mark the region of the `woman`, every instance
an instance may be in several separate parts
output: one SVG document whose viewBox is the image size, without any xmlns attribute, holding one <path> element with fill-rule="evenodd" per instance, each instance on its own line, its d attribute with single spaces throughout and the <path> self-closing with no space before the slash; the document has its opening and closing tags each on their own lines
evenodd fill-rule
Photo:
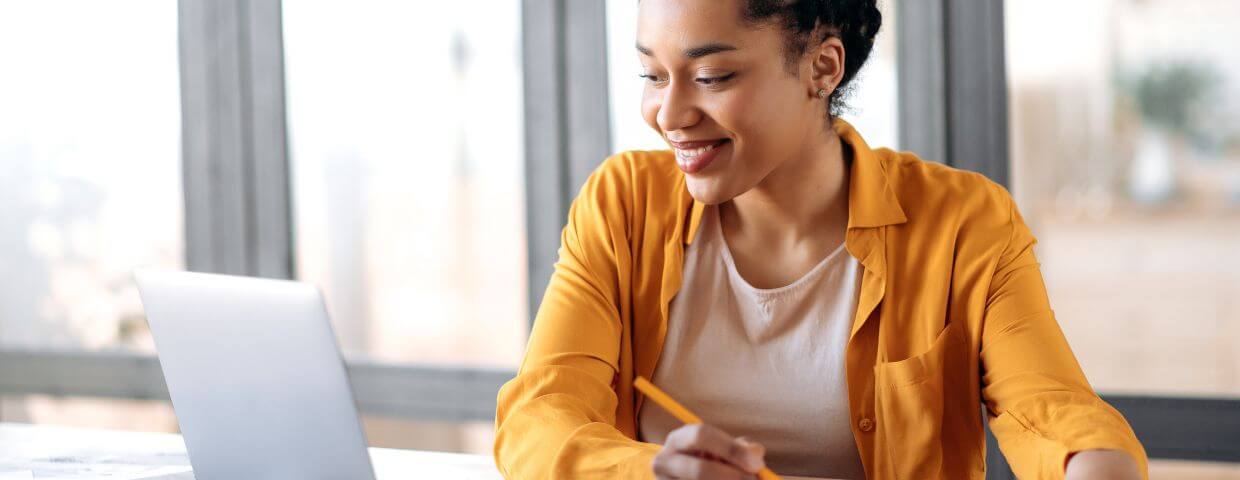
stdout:
<svg viewBox="0 0 1240 480">
<path fill-rule="evenodd" d="M 780 474 L 838 478 L 953 479 L 984 478 L 983 409 L 1005 455 L 1020 478 L 1143 478 L 1148 460 L 1123 416 L 1099 399 L 1087 383 L 1051 312 L 1032 247 L 1035 241 L 1005 190 L 981 176 L 920 160 L 910 153 L 870 148 L 850 125 L 837 118 L 841 94 L 868 56 L 882 20 L 873 0 L 643 0 L 640 5 L 637 46 L 647 84 L 641 109 L 648 124 L 665 138 L 674 151 L 628 152 L 609 158 L 589 179 L 571 208 L 555 270 L 540 308 L 520 372 L 498 394 L 496 464 L 507 478 L 748 478 L 765 464 Z M 682 426 L 631 387 L 635 376 L 647 376 L 706 420 L 704 425 Z"/>
</svg>

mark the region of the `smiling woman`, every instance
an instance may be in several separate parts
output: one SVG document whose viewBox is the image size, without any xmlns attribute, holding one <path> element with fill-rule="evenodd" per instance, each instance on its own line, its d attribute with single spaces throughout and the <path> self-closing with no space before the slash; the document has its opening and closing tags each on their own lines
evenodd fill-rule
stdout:
<svg viewBox="0 0 1240 480">
<path fill-rule="evenodd" d="M 1006 190 L 979 175 L 920 160 L 910 153 L 871 148 L 853 126 L 838 118 L 845 92 L 869 55 L 883 19 L 874 1 L 642 0 L 637 18 L 636 46 L 646 82 L 640 103 L 644 121 L 672 151 L 630 151 L 611 157 L 590 177 L 568 214 L 559 260 L 538 313 L 521 370 L 499 393 L 495 451 L 498 468 L 509 478 L 746 478 L 766 466 L 781 474 L 839 478 L 984 478 L 983 408 L 1007 458 L 1021 478 L 1143 477 L 1145 454 L 1123 416 L 1092 393 L 1052 314 L 1032 248 L 1035 240 Z M 638 376 L 649 378 L 704 419 L 705 424 L 682 426 L 633 389 Z"/>
</svg>

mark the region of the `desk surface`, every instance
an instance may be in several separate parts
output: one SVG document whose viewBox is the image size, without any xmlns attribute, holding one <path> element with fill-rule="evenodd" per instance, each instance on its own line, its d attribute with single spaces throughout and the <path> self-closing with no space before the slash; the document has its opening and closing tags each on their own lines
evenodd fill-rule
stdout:
<svg viewBox="0 0 1240 480">
<path fill-rule="evenodd" d="M 0 480 L 56 479 L 60 480 L 106 478 L 118 480 L 190 480 L 194 479 L 181 435 L 84 429 L 7 423 L 0 423 Z M 489 456 L 375 448 L 370 448 L 370 455 L 378 479 L 415 478 L 433 478 L 475 480 L 497 480 L 501 478 Z"/>
<path fill-rule="evenodd" d="M 194 480 L 181 435 L 102 430 L 8 423 L 0 423 L 0 480 L 68 480 L 106 478 L 116 480 Z M 404 478 L 432 478 L 474 480 L 501 480 L 490 456 L 376 448 L 369 448 L 377 480 Z M 798 480 L 798 477 L 783 476 L 784 480 Z"/>
</svg>

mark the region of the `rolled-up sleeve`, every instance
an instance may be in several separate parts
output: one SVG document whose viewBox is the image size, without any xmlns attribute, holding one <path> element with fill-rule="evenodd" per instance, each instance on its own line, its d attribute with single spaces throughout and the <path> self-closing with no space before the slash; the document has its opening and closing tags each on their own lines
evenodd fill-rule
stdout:
<svg viewBox="0 0 1240 480">
<path fill-rule="evenodd" d="M 999 256 L 988 294 L 982 338 L 983 395 L 990 417 L 990 425 L 1004 454 L 1018 478 L 1055 479 L 1064 478 L 1066 460 L 1072 453 L 1093 449 L 1123 450 L 1137 461 L 1143 476 L 1147 476 L 1148 462 L 1145 452 L 1128 423 L 1119 412 L 1099 398 L 1088 383 L 1051 310 L 1039 266 L 1033 250 L 1036 241 L 1007 192 L 1001 195 L 1008 206 L 1010 230 L 1006 247 Z"/>
<path fill-rule="evenodd" d="M 538 311 L 525 356 L 517 376 L 503 386 L 498 395 L 494 452 L 497 468 L 508 479 L 652 478 L 651 463 L 660 446 L 630 439 L 615 427 L 618 400 L 613 383 L 618 367 L 622 336 L 622 305 L 627 295 L 627 237 L 623 206 L 630 194 L 624 181 L 609 162 L 592 175 L 570 208 L 568 222 L 563 231 L 558 261 Z"/>
</svg>

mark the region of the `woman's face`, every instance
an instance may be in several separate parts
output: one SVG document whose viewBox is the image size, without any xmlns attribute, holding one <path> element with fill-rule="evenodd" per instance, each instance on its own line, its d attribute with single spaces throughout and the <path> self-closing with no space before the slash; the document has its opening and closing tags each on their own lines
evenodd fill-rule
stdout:
<svg viewBox="0 0 1240 480">
<path fill-rule="evenodd" d="M 646 80 L 642 104 L 642 116 L 674 149 L 679 167 L 685 172 L 690 193 L 696 200 L 709 204 L 723 203 L 757 186 L 784 163 L 799 156 L 810 142 L 820 141 L 826 122 L 825 100 L 817 98 L 812 54 L 799 61 L 795 75 L 786 65 L 784 32 L 776 25 L 752 28 L 741 23 L 741 0 L 641 0 L 636 41 Z"/>
</svg>

